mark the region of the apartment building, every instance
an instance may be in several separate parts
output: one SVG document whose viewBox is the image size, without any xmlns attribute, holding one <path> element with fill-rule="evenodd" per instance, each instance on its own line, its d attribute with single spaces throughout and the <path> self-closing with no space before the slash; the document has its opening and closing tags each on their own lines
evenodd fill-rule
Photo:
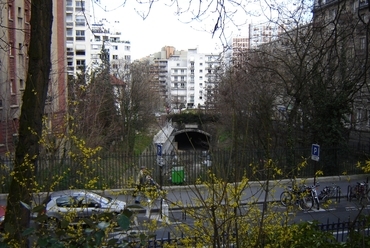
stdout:
<svg viewBox="0 0 370 248">
<path fill-rule="evenodd" d="M 111 69 L 113 74 L 122 79 L 122 75 L 126 75 L 129 69 L 129 65 L 131 62 L 131 46 L 130 41 L 124 39 L 123 35 L 119 28 L 119 20 L 111 23 L 107 19 L 103 19 L 95 23 L 91 24 L 92 37 L 90 43 L 90 60 L 86 63 L 92 70 L 100 64 L 100 58 L 101 50 L 103 46 L 109 53 L 109 60 L 111 64 Z"/>
<path fill-rule="evenodd" d="M 198 49 L 192 49 L 177 51 L 174 47 L 166 46 L 159 52 L 154 54 L 148 58 L 152 61 L 152 70 L 155 74 L 154 79 L 156 84 L 158 84 L 165 106 L 174 113 L 179 113 L 181 109 L 190 108 L 204 108 L 213 106 L 211 102 L 214 90 L 219 78 L 217 74 L 221 64 L 221 58 L 219 54 L 198 53 Z"/>
<path fill-rule="evenodd" d="M 67 65 L 67 69 L 68 75 L 74 75 L 81 70 L 84 70 L 90 63 L 90 41 L 92 37 L 92 33 L 90 29 L 88 21 L 90 21 L 85 18 L 90 16 L 90 1 L 78 0 L 65 0 L 65 8 L 59 8 L 57 11 L 65 14 L 65 22 L 64 26 L 66 30 L 66 43 Z"/>
<path fill-rule="evenodd" d="M 29 0 L 16 0 L 12 1 L 7 1 L 0 3 L 1 18 L 1 22 L 0 57 L 0 158 L 7 152 L 14 150 L 14 146 L 17 139 L 18 124 L 22 100 L 22 93 L 25 87 L 25 83 L 27 75 L 28 58 L 27 57 L 28 45 L 30 38 L 29 34 L 30 26 L 30 14 L 31 6 Z"/>
<path fill-rule="evenodd" d="M 354 139 L 358 146 L 370 146 L 369 139 L 370 141 L 370 96 L 369 83 L 370 71 L 368 58 L 370 54 L 369 47 L 369 33 L 370 9 L 369 0 L 316 0 L 313 10 L 314 18 L 314 24 L 320 25 L 320 23 L 332 23 L 326 27 L 329 33 L 333 30 L 335 23 L 337 28 L 351 24 L 353 28 L 348 31 L 352 34 L 353 40 L 346 48 L 346 55 L 349 59 L 352 59 L 350 63 L 356 65 L 356 68 L 360 68 L 357 74 L 359 79 L 357 84 L 359 88 L 355 94 L 352 104 L 352 114 L 348 118 L 347 126 L 351 132 L 352 142 Z"/>
<path fill-rule="evenodd" d="M 225 55 L 225 59 L 227 64 L 234 63 L 243 63 L 244 60 L 247 59 L 247 54 L 248 50 L 252 49 L 256 49 L 263 44 L 271 42 L 277 39 L 282 33 L 286 31 L 284 25 L 279 25 L 275 23 L 263 22 L 265 23 L 252 24 L 254 23 L 249 24 L 246 31 L 247 35 L 238 35 L 231 38 L 229 42 L 229 48 Z"/>
</svg>

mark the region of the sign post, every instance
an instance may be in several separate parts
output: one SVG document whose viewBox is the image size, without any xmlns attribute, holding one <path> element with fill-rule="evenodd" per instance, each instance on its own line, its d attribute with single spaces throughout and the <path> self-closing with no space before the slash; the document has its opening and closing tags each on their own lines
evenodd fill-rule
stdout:
<svg viewBox="0 0 370 248">
<path fill-rule="evenodd" d="M 320 154 L 320 146 L 317 144 L 312 144 L 311 151 L 311 159 L 317 162 L 314 162 L 314 185 L 316 185 L 316 165 L 319 160 Z"/>
<path fill-rule="evenodd" d="M 163 166 L 162 149 L 162 144 L 157 144 L 157 164 L 159 165 L 160 169 L 160 189 L 162 192 L 163 176 Z M 161 197 L 160 211 L 161 215 L 161 220 L 162 218 L 163 202 L 163 198 Z"/>
<path fill-rule="evenodd" d="M 319 161 L 320 151 L 320 146 L 317 144 L 312 144 L 311 153 L 311 159 L 318 162 Z"/>
</svg>

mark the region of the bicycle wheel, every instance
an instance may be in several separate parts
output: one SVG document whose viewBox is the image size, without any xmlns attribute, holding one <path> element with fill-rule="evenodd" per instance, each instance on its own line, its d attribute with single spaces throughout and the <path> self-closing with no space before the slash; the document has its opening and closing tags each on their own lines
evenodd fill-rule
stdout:
<svg viewBox="0 0 370 248">
<path fill-rule="evenodd" d="M 308 196 L 303 196 L 301 200 L 300 201 L 299 206 L 301 210 L 303 210 L 307 211 L 311 209 L 314 205 L 314 200 L 312 196 L 310 195 L 306 195 Z"/>
<path fill-rule="evenodd" d="M 318 198 L 314 197 L 314 205 L 317 210 L 321 209 L 320 208 L 320 203 Z"/>
<path fill-rule="evenodd" d="M 280 197 L 280 201 L 283 206 L 289 206 L 293 204 L 293 197 L 292 193 L 288 191 L 285 191 L 281 193 Z"/>
<path fill-rule="evenodd" d="M 326 187 L 328 198 L 330 198 L 334 197 L 336 192 L 336 188 L 335 186 L 329 187 L 328 186 Z"/>
</svg>

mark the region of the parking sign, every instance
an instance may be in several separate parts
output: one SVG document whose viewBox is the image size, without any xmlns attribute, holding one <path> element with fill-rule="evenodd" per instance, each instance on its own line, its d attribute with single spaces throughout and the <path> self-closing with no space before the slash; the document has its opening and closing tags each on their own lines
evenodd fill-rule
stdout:
<svg viewBox="0 0 370 248">
<path fill-rule="evenodd" d="M 312 144 L 311 153 L 311 159 L 315 161 L 319 161 L 320 151 L 320 146 L 317 144 Z"/>
</svg>

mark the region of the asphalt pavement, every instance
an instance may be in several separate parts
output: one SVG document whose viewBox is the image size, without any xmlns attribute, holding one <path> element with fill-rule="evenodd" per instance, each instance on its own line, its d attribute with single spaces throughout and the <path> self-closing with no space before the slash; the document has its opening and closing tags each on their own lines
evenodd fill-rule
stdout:
<svg viewBox="0 0 370 248">
<path fill-rule="evenodd" d="M 187 207 L 195 207 L 199 206 L 196 199 L 204 198 L 207 197 L 208 193 L 207 187 L 203 185 L 174 185 L 172 186 L 166 186 L 162 188 L 167 192 L 167 196 L 165 200 L 161 200 L 157 199 L 151 202 L 150 206 L 151 211 L 158 211 L 163 210 L 163 203 L 168 203 L 168 210 L 180 210 Z M 245 188 L 242 195 L 241 202 L 242 204 L 252 201 L 257 203 L 276 201 L 280 201 L 280 194 L 284 191 L 287 186 L 292 185 L 292 180 L 286 179 L 282 180 L 271 180 L 267 185 L 267 181 L 253 181 L 249 182 L 249 186 Z M 348 187 L 356 185 L 356 182 L 362 182 L 367 180 L 368 175 L 352 175 L 348 176 L 342 175 L 344 176 L 324 177 L 320 177 L 315 180 L 319 183 L 318 192 L 326 186 L 334 184 L 341 188 L 341 197 L 346 198 Z M 113 190 L 98 191 L 97 193 L 119 199 L 127 202 L 127 206 L 138 211 L 147 211 L 146 206 L 149 204 L 142 204 L 140 205 L 134 204 L 134 199 L 131 193 L 133 189 L 111 189 Z M 306 179 L 296 179 L 296 183 L 303 183 L 307 185 L 313 185 L 315 179 L 311 178 Z M 6 205 L 7 194 L 0 194 L 0 205 Z M 38 201 L 42 201 L 46 193 L 41 193 L 33 197 Z M 266 195 L 266 189 L 268 189 L 268 193 Z"/>
</svg>

